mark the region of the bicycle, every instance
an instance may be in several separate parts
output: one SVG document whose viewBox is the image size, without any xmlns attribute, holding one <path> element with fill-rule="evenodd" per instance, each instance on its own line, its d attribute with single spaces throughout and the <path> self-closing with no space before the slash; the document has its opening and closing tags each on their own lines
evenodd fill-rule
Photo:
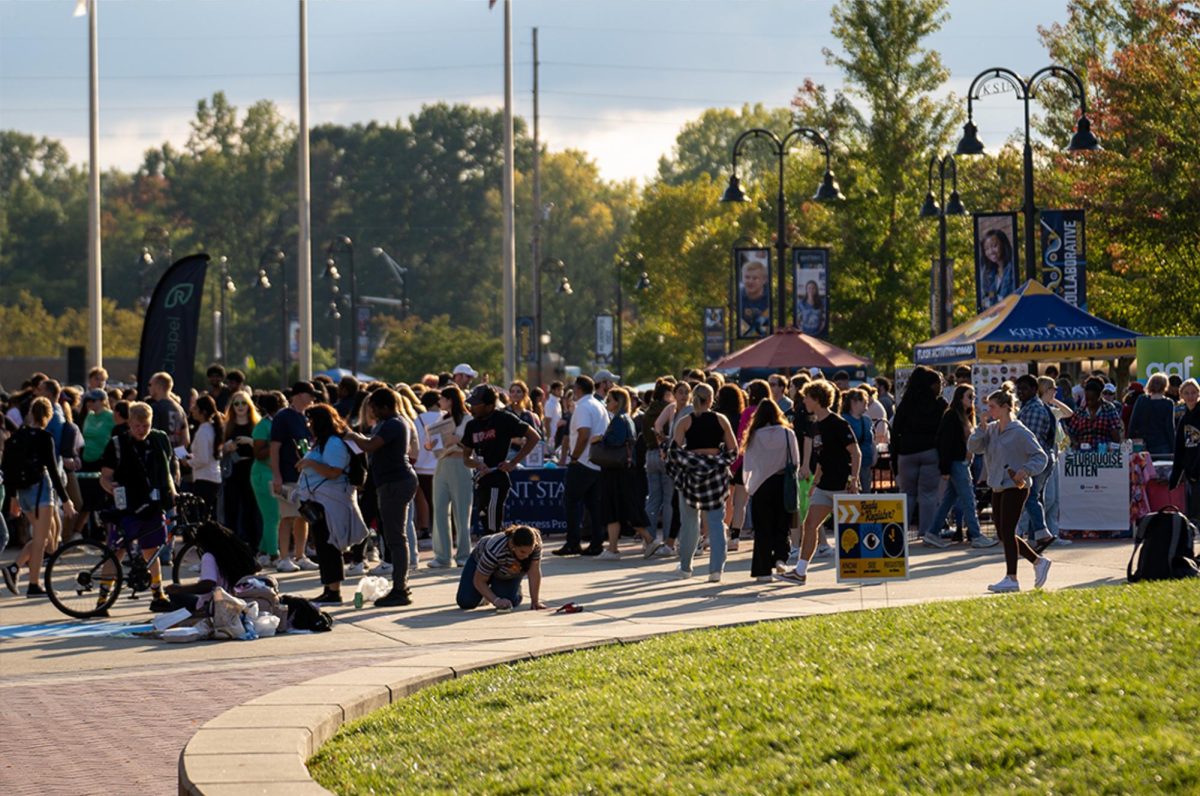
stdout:
<svg viewBox="0 0 1200 796">
<path fill-rule="evenodd" d="M 105 616 L 117 600 L 124 586 L 128 584 L 131 600 L 151 588 L 150 566 L 141 555 L 139 540 L 155 531 L 148 531 L 144 534 L 131 538 L 120 532 L 115 548 L 105 543 L 86 538 L 79 538 L 63 544 L 50 558 L 45 569 L 44 584 L 51 603 L 68 616 L 83 619 Z M 200 552 L 193 535 L 204 502 L 193 495 L 179 495 L 172 529 L 183 538 L 183 544 L 174 558 L 172 577 L 177 584 L 190 570 L 190 566 L 199 562 Z M 117 558 L 117 552 L 124 550 L 124 562 Z"/>
</svg>

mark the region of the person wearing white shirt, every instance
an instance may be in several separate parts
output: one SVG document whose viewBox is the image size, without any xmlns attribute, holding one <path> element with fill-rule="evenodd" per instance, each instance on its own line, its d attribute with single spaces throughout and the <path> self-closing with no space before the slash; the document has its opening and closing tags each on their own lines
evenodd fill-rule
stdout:
<svg viewBox="0 0 1200 796">
<path fill-rule="evenodd" d="M 218 496 L 221 484 L 221 476 L 219 456 L 223 434 L 219 425 L 221 418 L 214 400 L 210 395 L 205 394 L 198 397 L 194 403 L 191 411 L 192 419 L 198 423 L 196 431 L 191 443 L 188 461 L 192 471 L 192 479 L 191 490 L 204 500 L 210 517 L 215 516 Z"/>
<path fill-rule="evenodd" d="M 443 415 L 439 408 L 440 396 L 436 391 L 429 391 L 421 395 L 421 403 L 425 410 L 418 415 L 415 423 L 419 452 L 414 468 L 417 474 L 419 487 L 414 505 L 416 509 L 416 527 L 421 539 L 430 534 L 433 481 L 438 459 L 432 449 L 426 449 L 425 444 L 428 439 L 427 428 L 439 422 Z"/>
<path fill-rule="evenodd" d="M 784 504 L 784 481 L 789 463 L 798 469 L 800 458 L 798 441 L 779 408 L 771 399 L 759 403 L 747 429 L 743 459 L 743 472 L 748 493 L 752 497 L 751 508 L 755 539 L 750 575 L 763 582 L 770 581 L 775 567 L 784 572 L 790 549 L 790 516 Z"/>
<path fill-rule="evenodd" d="M 549 387 L 549 394 L 544 403 L 543 414 L 545 429 L 545 434 L 543 438 L 552 442 L 563 414 L 562 407 L 563 383 L 554 380 Z"/>
<path fill-rule="evenodd" d="M 567 541 L 562 547 L 554 551 L 554 555 L 599 555 L 603 550 L 605 530 L 600 521 L 600 467 L 590 462 L 591 439 L 596 436 L 602 436 L 607 429 L 609 418 L 606 408 L 595 396 L 595 384 L 591 378 L 581 374 L 574 382 L 575 404 L 569 427 L 568 443 L 569 459 L 565 481 L 565 505 L 567 517 Z M 580 510 L 587 507 L 591 528 L 590 544 L 586 550 L 581 547 Z"/>
</svg>

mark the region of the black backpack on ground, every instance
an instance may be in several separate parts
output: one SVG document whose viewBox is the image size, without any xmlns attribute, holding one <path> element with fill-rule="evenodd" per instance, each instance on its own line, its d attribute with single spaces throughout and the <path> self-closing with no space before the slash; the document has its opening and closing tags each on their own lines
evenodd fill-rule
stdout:
<svg viewBox="0 0 1200 796">
<path fill-rule="evenodd" d="M 1147 580 L 1168 580 L 1200 576 L 1200 571 L 1194 553 L 1194 542 L 1197 531 L 1195 526 L 1174 507 L 1169 506 L 1161 510 L 1147 515 L 1137 524 L 1134 537 L 1135 546 L 1127 570 L 1127 579 L 1131 583 Z"/>
<path fill-rule="evenodd" d="M 25 426 L 18 430 L 5 444 L 2 467 L 5 485 L 10 496 L 15 495 L 16 491 L 36 485 L 41 481 L 45 472 L 45 466 L 36 459 L 38 432 L 47 433 L 43 430 Z"/>
<path fill-rule="evenodd" d="M 322 611 L 310 601 L 304 598 L 292 595 L 282 595 L 279 600 L 287 606 L 288 618 L 288 624 L 291 630 L 306 630 L 314 632 L 324 632 L 332 630 L 333 619 L 329 613 Z"/>
</svg>

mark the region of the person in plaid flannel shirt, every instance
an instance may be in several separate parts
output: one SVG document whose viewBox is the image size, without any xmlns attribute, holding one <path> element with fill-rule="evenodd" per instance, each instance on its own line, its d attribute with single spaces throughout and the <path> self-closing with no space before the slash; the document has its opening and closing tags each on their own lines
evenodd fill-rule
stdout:
<svg viewBox="0 0 1200 796">
<path fill-rule="evenodd" d="M 1101 379 L 1093 377 L 1084 384 L 1085 402 L 1072 416 L 1061 421 L 1072 442 L 1072 447 L 1077 449 L 1086 444 L 1095 449 L 1099 443 L 1120 442 L 1122 438 L 1122 426 L 1120 412 L 1116 405 L 1103 401 L 1102 396 L 1104 384 Z"/>
</svg>

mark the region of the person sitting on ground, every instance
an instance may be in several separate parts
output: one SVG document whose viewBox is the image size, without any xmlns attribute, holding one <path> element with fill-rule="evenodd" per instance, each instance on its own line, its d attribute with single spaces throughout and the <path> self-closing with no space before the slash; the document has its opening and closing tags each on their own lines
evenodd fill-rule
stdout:
<svg viewBox="0 0 1200 796">
<path fill-rule="evenodd" d="M 511 610 L 522 603 L 521 582 L 527 573 L 529 578 L 531 610 L 539 610 L 547 607 L 540 599 L 542 576 L 540 565 L 542 546 L 541 534 L 531 526 L 517 525 L 483 537 L 476 546 L 461 574 L 456 603 L 464 610 L 475 609 L 485 600 L 500 611 Z"/>
<path fill-rule="evenodd" d="M 199 581 L 192 584 L 170 584 L 165 589 L 174 610 L 185 606 L 195 614 L 204 613 L 213 591 L 217 586 L 232 594 L 232 587 L 243 577 L 258 573 L 260 568 L 250 547 L 239 539 L 228 528 L 208 519 L 195 529 L 196 545 L 201 552 Z"/>
</svg>

